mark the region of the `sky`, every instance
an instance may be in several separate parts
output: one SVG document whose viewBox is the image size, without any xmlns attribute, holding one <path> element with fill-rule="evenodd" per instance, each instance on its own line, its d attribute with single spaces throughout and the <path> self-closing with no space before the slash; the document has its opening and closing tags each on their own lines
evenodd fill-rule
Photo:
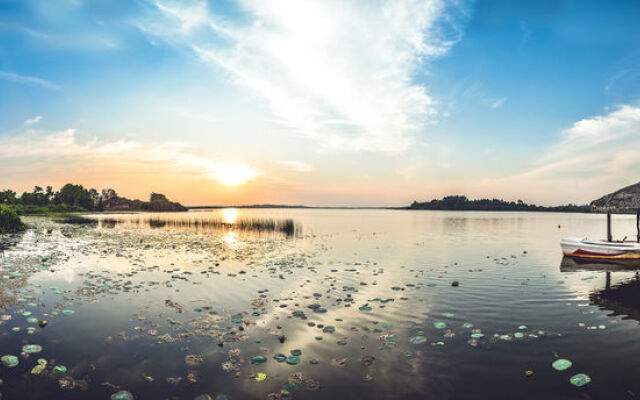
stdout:
<svg viewBox="0 0 640 400">
<path fill-rule="evenodd" d="M 170 1 L 166 0 L 0 0 L 0 188 L 29 192 L 34 185 L 59 187 L 70 181 L 99 189 L 110 187 L 125 197 L 146 199 L 152 190 L 188 205 L 230 205 L 268 203 L 322 206 L 400 206 L 453 194 L 477 198 L 500 198 L 548 205 L 588 202 L 640 179 L 640 3 L 636 1 L 581 1 L 307 0 Z"/>
</svg>

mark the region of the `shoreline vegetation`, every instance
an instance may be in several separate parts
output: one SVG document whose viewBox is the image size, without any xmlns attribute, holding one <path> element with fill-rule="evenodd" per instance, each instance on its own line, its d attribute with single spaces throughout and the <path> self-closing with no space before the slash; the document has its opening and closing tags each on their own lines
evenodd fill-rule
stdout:
<svg viewBox="0 0 640 400">
<path fill-rule="evenodd" d="M 225 221 L 221 216 L 213 214 L 203 218 L 186 218 L 167 216 L 159 216 L 129 215 L 125 217 L 116 215 L 112 216 L 86 217 L 74 214 L 67 214 L 56 220 L 60 223 L 82 225 L 93 225 L 102 227 L 111 228 L 117 225 L 156 228 L 190 229 L 199 230 L 229 230 L 259 232 L 279 232 L 284 234 L 288 237 L 293 237 L 301 232 L 300 227 L 292 218 L 281 219 L 265 218 L 239 218 L 231 222 Z"/>
<path fill-rule="evenodd" d="M 0 234 L 9 234 L 18 233 L 26 229 L 25 225 L 17 214 L 13 209 L 6 205 L 0 203 Z"/>
<path fill-rule="evenodd" d="M 512 201 L 507 201 L 500 199 L 486 199 L 470 200 L 465 196 L 458 196 L 447 196 L 441 199 L 436 199 L 424 202 L 419 202 L 415 201 L 407 208 L 415 210 L 444 210 L 467 211 L 527 211 L 550 212 L 566 212 L 589 213 L 593 211 L 590 205 L 576 205 L 572 204 L 547 207 L 524 203 L 522 200 Z"/>
<path fill-rule="evenodd" d="M 159 212 L 183 212 L 191 209 L 242 208 L 268 209 L 272 208 L 289 209 L 354 209 L 427 210 L 466 211 L 520 211 L 590 213 L 606 212 L 605 207 L 594 207 L 595 200 L 592 204 L 579 205 L 571 204 L 548 207 L 525 203 L 521 200 L 507 201 L 500 199 L 484 199 L 470 200 L 466 196 L 456 195 L 421 202 L 415 201 L 408 206 L 400 207 L 319 207 L 300 205 L 262 204 L 227 206 L 194 206 L 186 207 L 179 203 L 170 201 L 165 195 L 152 192 L 148 201 L 120 197 L 114 189 L 104 189 L 100 192 L 93 188 L 87 189 L 82 186 L 68 183 L 55 193 L 50 185 L 45 189 L 36 185 L 31 192 L 25 192 L 18 196 L 16 192 L 9 189 L 0 192 L 0 234 L 20 232 L 26 227 L 19 219 L 19 215 L 62 214 L 88 212 L 138 212 L 142 211 Z"/>
<path fill-rule="evenodd" d="M 189 210 L 179 203 L 168 200 L 165 195 L 158 193 L 151 193 L 149 201 L 133 200 L 118 196 L 117 192 L 112 189 L 104 189 L 100 192 L 93 188 L 87 189 L 82 186 L 69 183 L 56 192 L 48 185 L 45 190 L 39 186 L 35 186 L 32 192 L 25 192 L 18 196 L 16 192 L 9 189 L 0 191 L 0 234 L 22 232 L 26 227 L 19 217 L 21 215 L 62 214 L 77 212 L 130 211 L 175 212 L 184 212 Z"/>
<path fill-rule="evenodd" d="M 566 212 L 589 213 L 594 212 L 590 205 L 576 205 L 572 204 L 547 207 L 524 203 L 522 200 L 512 201 L 507 201 L 500 199 L 488 199 L 470 200 L 465 196 L 455 195 L 423 202 L 414 201 L 411 205 L 402 207 L 379 207 L 337 206 L 311 206 L 297 205 L 263 204 L 245 205 L 223 206 L 219 205 L 213 206 L 187 206 L 187 208 L 195 210 L 202 209 L 238 208 L 243 209 L 337 209 L 357 210 L 378 209 L 401 210 L 436 210 L 459 211 L 526 211 L 549 212 Z"/>
<path fill-rule="evenodd" d="M 52 186 L 47 186 L 45 190 L 39 186 L 35 186 L 32 192 L 25 192 L 18 196 L 16 192 L 9 189 L 0 191 L 0 203 L 12 208 L 17 214 L 22 215 L 79 212 L 124 211 L 144 211 L 163 212 L 188 211 L 188 209 L 177 202 L 170 202 L 165 195 L 158 193 L 151 193 L 149 201 L 133 200 L 118 196 L 117 192 L 112 189 L 104 189 L 100 192 L 93 188 L 87 189 L 82 186 L 69 183 L 63 186 L 59 191 L 54 192 Z"/>
</svg>

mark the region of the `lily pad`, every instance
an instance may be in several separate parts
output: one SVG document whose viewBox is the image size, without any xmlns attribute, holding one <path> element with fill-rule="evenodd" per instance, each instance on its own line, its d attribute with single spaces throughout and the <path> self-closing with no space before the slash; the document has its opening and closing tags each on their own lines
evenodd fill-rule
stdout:
<svg viewBox="0 0 640 400">
<path fill-rule="evenodd" d="M 43 372 L 46 367 L 46 365 L 39 364 L 32 368 L 32 369 L 30 373 L 34 375 L 39 375 Z"/>
<path fill-rule="evenodd" d="M 251 359 L 251 363 L 255 365 L 259 365 L 264 363 L 267 361 L 266 357 L 262 356 L 256 356 Z"/>
<path fill-rule="evenodd" d="M 55 374 L 63 374 L 67 372 L 67 367 L 63 365 L 58 365 L 53 368 L 54 375 Z"/>
<path fill-rule="evenodd" d="M 42 351 L 42 346 L 35 344 L 27 344 L 22 347 L 22 351 L 25 353 L 30 354 L 38 353 Z"/>
<path fill-rule="evenodd" d="M 559 360 L 555 360 L 552 364 L 552 367 L 557 370 L 560 371 L 566 370 L 572 366 L 572 362 L 570 360 L 564 359 L 557 359 Z"/>
<path fill-rule="evenodd" d="M 110 400 L 133 400 L 134 398 L 134 396 L 129 392 L 124 390 L 111 395 Z"/>
<path fill-rule="evenodd" d="M 290 365 L 295 365 L 299 363 L 300 361 L 300 357 L 296 356 L 290 356 L 286 358 L 286 363 Z"/>
<path fill-rule="evenodd" d="M 421 335 L 413 337 L 409 340 L 410 343 L 415 344 L 421 344 L 426 342 L 427 340 L 428 339 L 424 336 Z"/>
<path fill-rule="evenodd" d="M 17 357 L 12 355 L 5 355 L 0 358 L 0 360 L 5 367 L 10 368 L 16 367 L 19 363 L 19 361 Z"/>
<path fill-rule="evenodd" d="M 580 387 L 585 385 L 591 382 L 591 378 L 587 375 L 583 373 L 580 373 L 575 375 L 570 378 L 570 383 L 575 386 Z"/>
</svg>

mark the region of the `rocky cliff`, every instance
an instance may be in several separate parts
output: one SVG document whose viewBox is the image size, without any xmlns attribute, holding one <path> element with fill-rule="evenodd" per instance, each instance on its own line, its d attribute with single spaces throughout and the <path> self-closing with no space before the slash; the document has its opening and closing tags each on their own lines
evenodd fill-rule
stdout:
<svg viewBox="0 0 640 400">
<path fill-rule="evenodd" d="M 628 186 L 617 191 L 606 195 L 598 199 L 591 202 L 591 210 L 595 212 L 604 212 L 608 211 L 625 212 L 635 211 L 635 210 L 640 209 L 640 182 L 633 185 Z"/>
</svg>

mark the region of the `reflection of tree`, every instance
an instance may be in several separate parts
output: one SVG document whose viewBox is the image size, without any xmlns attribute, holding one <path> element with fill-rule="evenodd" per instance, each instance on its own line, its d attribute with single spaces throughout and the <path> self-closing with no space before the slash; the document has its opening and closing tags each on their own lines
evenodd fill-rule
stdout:
<svg viewBox="0 0 640 400">
<path fill-rule="evenodd" d="M 636 272 L 635 277 L 630 281 L 618 284 L 611 287 L 609 278 L 607 281 L 607 287 L 603 290 L 593 292 L 590 296 L 591 301 L 600 308 L 613 311 L 612 316 L 621 315 L 625 315 L 640 322 L 640 275 Z"/>
</svg>

